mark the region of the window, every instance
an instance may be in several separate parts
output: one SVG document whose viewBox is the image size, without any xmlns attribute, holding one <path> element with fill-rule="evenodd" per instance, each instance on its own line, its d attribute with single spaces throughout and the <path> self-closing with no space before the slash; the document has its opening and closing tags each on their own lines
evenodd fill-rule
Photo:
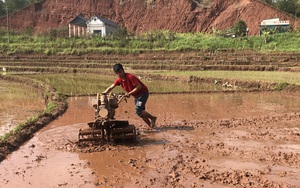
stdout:
<svg viewBox="0 0 300 188">
<path fill-rule="evenodd" d="M 94 30 L 93 32 L 94 34 L 98 34 L 101 35 L 102 34 L 102 30 Z"/>
</svg>

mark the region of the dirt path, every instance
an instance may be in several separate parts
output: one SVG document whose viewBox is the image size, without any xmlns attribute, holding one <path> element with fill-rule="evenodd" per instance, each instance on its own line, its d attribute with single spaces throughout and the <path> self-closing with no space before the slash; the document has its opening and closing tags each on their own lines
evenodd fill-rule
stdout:
<svg viewBox="0 0 300 188">
<path fill-rule="evenodd" d="M 106 145 L 93 148 L 79 148 L 73 142 L 77 142 L 78 129 L 87 126 L 86 122 L 93 120 L 93 110 L 91 106 L 92 97 L 69 98 L 69 109 L 63 115 L 41 130 L 34 137 L 6 159 L 0 163 L 0 187 L 123 187 L 225 187 L 300 187 L 300 149 L 299 145 L 300 135 L 300 102 L 299 93 L 267 92 L 269 93 L 229 93 L 174 95 L 151 95 L 147 109 L 158 116 L 158 123 L 159 129 L 155 131 L 149 131 L 134 114 L 131 100 L 121 105 L 117 112 L 117 119 L 127 119 L 138 128 L 140 135 L 138 145 Z"/>
</svg>

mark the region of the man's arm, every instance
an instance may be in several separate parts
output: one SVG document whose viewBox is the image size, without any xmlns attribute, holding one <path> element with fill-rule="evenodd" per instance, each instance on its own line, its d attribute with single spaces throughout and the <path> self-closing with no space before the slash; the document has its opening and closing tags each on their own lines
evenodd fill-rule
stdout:
<svg viewBox="0 0 300 188">
<path fill-rule="evenodd" d="M 140 84 L 141 83 L 138 83 L 135 88 L 131 91 L 126 94 L 131 95 L 134 93 L 139 91 L 142 87 Z"/>
<path fill-rule="evenodd" d="M 109 86 L 103 93 L 108 93 L 112 91 L 116 86 L 113 84 Z"/>
</svg>

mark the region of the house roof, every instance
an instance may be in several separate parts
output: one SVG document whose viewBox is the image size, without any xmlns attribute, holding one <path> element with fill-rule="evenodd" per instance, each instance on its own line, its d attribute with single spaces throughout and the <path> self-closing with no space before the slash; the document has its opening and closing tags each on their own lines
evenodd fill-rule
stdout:
<svg viewBox="0 0 300 188">
<path fill-rule="evenodd" d="M 81 16 L 78 16 L 76 17 L 71 21 L 68 23 L 75 25 L 83 27 L 86 27 L 86 23 L 88 20 L 88 19 Z"/>
<path fill-rule="evenodd" d="M 98 16 L 94 16 L 89 20 L 95 19 L 93 18 L 97 18 L 104 23 L 112 26 L 118 27 L 118 25 L 114 22 Z"/>
</svg>

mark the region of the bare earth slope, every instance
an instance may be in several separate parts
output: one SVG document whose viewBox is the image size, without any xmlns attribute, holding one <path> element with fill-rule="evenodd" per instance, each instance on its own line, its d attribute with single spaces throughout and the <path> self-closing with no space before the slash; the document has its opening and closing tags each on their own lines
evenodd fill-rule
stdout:
<svg viewBox="0 0 300 188">
<path fill-rule="evenodd" d="M 69 22 L 78 15 L 82 15 L 88 18 L 92 16 L 97 15 L 115 21 L 118 25 L 126 27 L 128 31 L 137 34 L 153 29 L 164 29 L 179 32 L 211 32 L 212 28 L 221 29 L 226 29 L 233 25 L 239 20 L 245 21 L 249 28 L 249 35 L 254 35 L 258 34 L 258 26 L 263 19 L 278 18 L 281 20 L 289 20 L 295 28 L 298 24 L 294 17 L 271 7 L 264 3 L 254 0 L 210 0 L 212 1 L 205 0 L 200 2 L 195 0 L 126 0 L 101 0 L 97 1 L 85 0 L 63 0 L 57 1 L 49 0 L 45 0 L 41 2 L 27 7 L 9 16 L 9 24 L 12 30 L 24 31 L 28 27 L 33 27 L 36 33 L 42 33 L 54 29 L 63 27 L 67 27 Z M 0 19 L 0 26 L 7 27 L 7 19 L 5 17 Z"/>
</svg>

